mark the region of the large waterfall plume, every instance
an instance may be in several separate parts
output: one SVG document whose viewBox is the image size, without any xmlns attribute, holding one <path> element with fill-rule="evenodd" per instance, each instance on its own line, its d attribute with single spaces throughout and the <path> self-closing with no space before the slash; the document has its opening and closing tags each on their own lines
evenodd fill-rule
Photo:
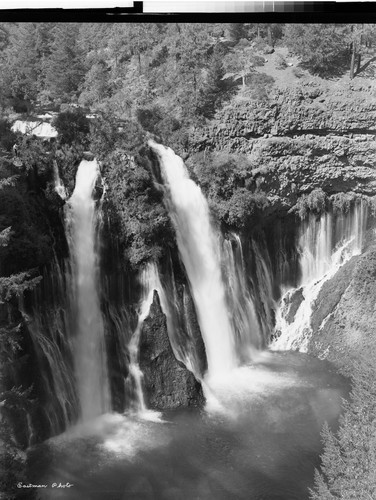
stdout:
<svg viewBox="0 0 376 500">
<path fill-rule="evenodd" d="M 76 176 L 76 183 L 74 191 L 67 203 L 66 219 L 71 261 L 72 298 L 74 314 L 74 362 L 82 421 L 86 421 L 96 417 L 110 410 L 110 395 L 108 377 L 103 318 L 101 313 L 98 289 L 99 285 L 98 274 L 99 274 L 97 248 L 98 215 L 93 193 L 99 173 L 99 168 L 96 160 L 90 161 L 83 160 L 80 164 Z"/>
<path fill-rule="evenodd" d="M 208 204 L 201 190 L 190 178 L 182 159 L 170 149 L 151 141 L 148 143 L 160 158 L 161 170 L 168 193 L 166 198 L 171 218 L 175 227 L 178 247 L 187 275 L 190 285 L 206 350 L 209 376 L 215 376 L 230 370 L 235 367 L 237 363 L 234 339 L 229 310 L 226 303 L 225 290 L 221 270 L 221 260 L 219 250 L 219 236 L 211 225 Z"/>
</svg>

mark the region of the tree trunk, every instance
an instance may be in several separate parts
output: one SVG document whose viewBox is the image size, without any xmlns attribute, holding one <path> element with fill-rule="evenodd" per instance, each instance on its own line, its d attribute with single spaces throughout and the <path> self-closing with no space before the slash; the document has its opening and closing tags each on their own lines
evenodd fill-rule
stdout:
<svg viewBox="0 0 376 500">
<path fill-rule="evenodd" d="M 139 71 L 140 76 L 142 72 L 141 65 L 141 55 L 139 51 L 137 55 L 138 57 L 138 61 Z"/>
<path fill-rule="evenodd" d="M 358 53 L 357 58 L 357 66 L 356 73 L 354 74 L 359 74 L 361 65 L 361 55 L 362 54 Z"/>
<path fill-rule="evenodd" d="M 353 79 L 355 75 L 355 68 L 356 50 L 356 43 L 357 42 L 353 41 L 352 46 L 352 52 L 350 68 L 350 79 Z"/>
<path fill-rule="evenodd" d="M 272 30 L 270 25 L 268 25 L 267 28 L 268 44 L 271 47 L 275 46 L 273 45 Z"/>
</svg>

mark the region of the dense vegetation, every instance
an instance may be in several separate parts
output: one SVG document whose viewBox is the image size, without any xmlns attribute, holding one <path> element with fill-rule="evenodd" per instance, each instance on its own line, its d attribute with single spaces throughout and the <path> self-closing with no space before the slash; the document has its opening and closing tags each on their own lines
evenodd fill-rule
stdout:
<svg viewBox="0 0 376 500">
<path fill-rule="evenodd" d="M 276 44 L 287 46 L 291 52 L 301 57 L 302 63 L 314 72 L 333 74 L 339 71 L 349 71 L 352 78 L 368 65 L 373 56 L 372 45 L 375 41 L 375 25 L 311 24 L 219 24 L 135 23 L 113 24 L 37 23 L 1 23 L 0 28 L 1 37 L 0 58 L 0 93 L 2 106 L 13 105 L 17 111 L 29 111 L 37 105 L 57 107 L 71 103 L 90 108 L 92 111 L 109 113 L 121 119 L 139 119 L 146 130 L 155 129 L 158 121 L 158 132 L 171 132 L 188 123 L 197 123 L 212 116 L 216 109 L 234 93 L 234 86 L 263 89 L 263 82 L 258 82 L 266 54 L 270 53 Z M 287 64 L 281 59 L 281 67 Z"/>
</svg>

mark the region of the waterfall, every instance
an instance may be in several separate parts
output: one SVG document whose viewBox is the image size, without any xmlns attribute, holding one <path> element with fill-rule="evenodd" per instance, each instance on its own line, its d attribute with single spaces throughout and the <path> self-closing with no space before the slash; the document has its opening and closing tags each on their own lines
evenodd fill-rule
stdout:
<svg viewBox="0 0 376 500">
<path fill-rule="evenodd" d="M 319 219 L 311 213 L 307 220 L 303 222 L 299 242 L 300 253 L 301 277 L 300 286 L 296 289 L 286 290 L 282 297 L 280 305 L 276 315 L 276 332 L 280 334 L 272 344 L 272 349 L 297 349 L 302 352 L 306 352 L 312 331 L 311 326 L 311 316 L 315 302 L 324 283 L 334 275 L 342 265 L 352 257 L 361 253 L 365 233 L 367 217 L 367 204 L 361 199 L 348 213 L 333 214 L 333 212 L 323 213 Z"/>
<path fill-rule="evenodd" d="M 58 166 L 56 160 L 54 160 L 53 163 L 53 169 L 55 190 L 60 197 L 64 200 L 66 199 L 66 192 L 65 187 L 61 180 L 59 173 Z"/>
<path fill-rule="evenodd" d="M 254 356 L 255 350 L 261 348 L 262 344 L 262 329 L 259 322 L 254 300 L 251 296 L 246 277 L 247 276 L 241 240 L 237 234 L 231 233 L 231 240 L 224 240 L 223 247 L 223 263 L 227 293 L 227 302 L 232 313 L 231 318 L 232 328 L 235 333 L 238 358 L 245 362 L 249 361 Z M 265 275 L 263 283 L 268 284 L 268 280 Z"/>
<path fill-rule="evenodd" d="M 183 162 L 171 149 L 158 144 L 153 141 L 149 141 L 150 147 L 156 152 L 160 159 L 162 175 L 166 186 L 167 194 L 166 198 L 171 218 L 175 227 L 178 247 L 189 281 L 206 350 L 209 376 L 216 376 L 231 370 L 237 363 L 235 351 L 234 338 L 230 317 L 230 312 L 226 304 L 225 289 L 222 277 L 219 247 L 219 236 L 211 225 L 208 204 L 200 189 L 190 178 Z"/>
<path fill-rule="evenodd" d="M 30 420 L 30 438 L 35 433 L 46 438 L 63 432 L 77 418 L 78 406 L 75 377 L 74 378 L 72 349 L 69 332 L 71 323 L 70 306 L 66 291 L 68 274 L 65 269 L 64 263 L 59 263 L 56 255 L 49 266 L 43 270 L 43 279 L 30 296 L 31 303 L 28 308 L 24 303 L 24 298 L 20 297 L 19 308 L 26 323 L 31 346 L 30 353 L 32 366 L 37 367 L 38 375 L 34 382 L 37 392 L 44 397 L 44 402 Z"/>
<path fill-rule="evenodd" d="M 130 356 L 129 371 L 134 384 L 134 396 L 133 401 L 134 405 L 134 409 L 140 417 L 150 420 L 159 420 L 160 413 L 154 411 L 148 410 L 145 401 L 142 382 L 143 374 L 139 365 L 139 350 L 140 338 L 144 321 L 148 317 L 154 296 L 154 291 L 157 291 L 160 299 L 161 308 L 167 319 L 167 327 L 170 337 L 172 324 L 168 304 L 164 290 L 160 280 L 158 269 L 156 264 L 152 262 L 146 265 L 141 271 L 139 280 L 140 280 L 142 291 L 138 309 L 138 319 L 136 328 L 132 336 L 128 347 Z"/>
<path fill-rule="evenodd" d="M 139 345 L 142 326 L 145 320 L 149 314 L 150 308 L 153 302 L 154 290 L 160 290 L 161 288 L 158 271 L 154 263 L 149 263 L 141 272 L 140 280 L 142 288 L 142 294 L 139 306 L 137 326 L 129 344 L 130 362 L 129 367 L 129 371 L 135 383 L 136 409 L 141 414 L 145 413 L 146 409 L 142 386 L 142 379 L 143 375 L 139 365 Z"/>
<path fill-rule="evenodd" d="M 72 300 L 75 310 L 75 318 L 74 325 L 75 333 L 74 362 L 82 420 L 86 421 L 110 410 L 110 398 L 103 321 L 100 309 L 98 286 L 98 257 L 96 252 L 97 222 L 97 213 L 93 193 L 99 170 L 96 160 L 90 161 L 83 160 L 78 167 L 75 189 L 67 204 L 67 231 L 71 258 Z"/>
</svg>

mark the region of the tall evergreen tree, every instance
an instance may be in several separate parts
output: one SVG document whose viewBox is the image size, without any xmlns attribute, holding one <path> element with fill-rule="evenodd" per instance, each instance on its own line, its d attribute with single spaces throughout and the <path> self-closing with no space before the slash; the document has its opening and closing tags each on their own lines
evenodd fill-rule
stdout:
<svg viewBox="0 0 376 500">
<path fill-rule="evenodd" d="M 341 60 L 345 56 L 348 47 L 347 36 L 348 26 L 341 24 L 285 24 L 284 42 L 291 52 L 301 57 L 302 61 L 314 71 L 320 73 L 333 72 Z"/>
<path fill-rule="evenodd" d="M 12 32 L 8 46 L 3 55 L 1 76 L 1 80 L 3 91 L 8 96 L 28 100 L 34 100 L 37 96 L 41 72 L 41 63 L 38 51 L 37 42 L 37 25 L 34 23 L 19 23 Z"/>
<path fill-rule="evenodd" d="M 62 23 L 55 26 L 54 31 L 54 39 L 52 45 L 52 51 L 47 63 L 46 76 L 46 84 L 53 97 L 58 98 L 71 98 L 77 93 L 84 76 L 84 67 L 82 54 L 78 43 L 79 25 L 75 23 Z"/>
</svg>

